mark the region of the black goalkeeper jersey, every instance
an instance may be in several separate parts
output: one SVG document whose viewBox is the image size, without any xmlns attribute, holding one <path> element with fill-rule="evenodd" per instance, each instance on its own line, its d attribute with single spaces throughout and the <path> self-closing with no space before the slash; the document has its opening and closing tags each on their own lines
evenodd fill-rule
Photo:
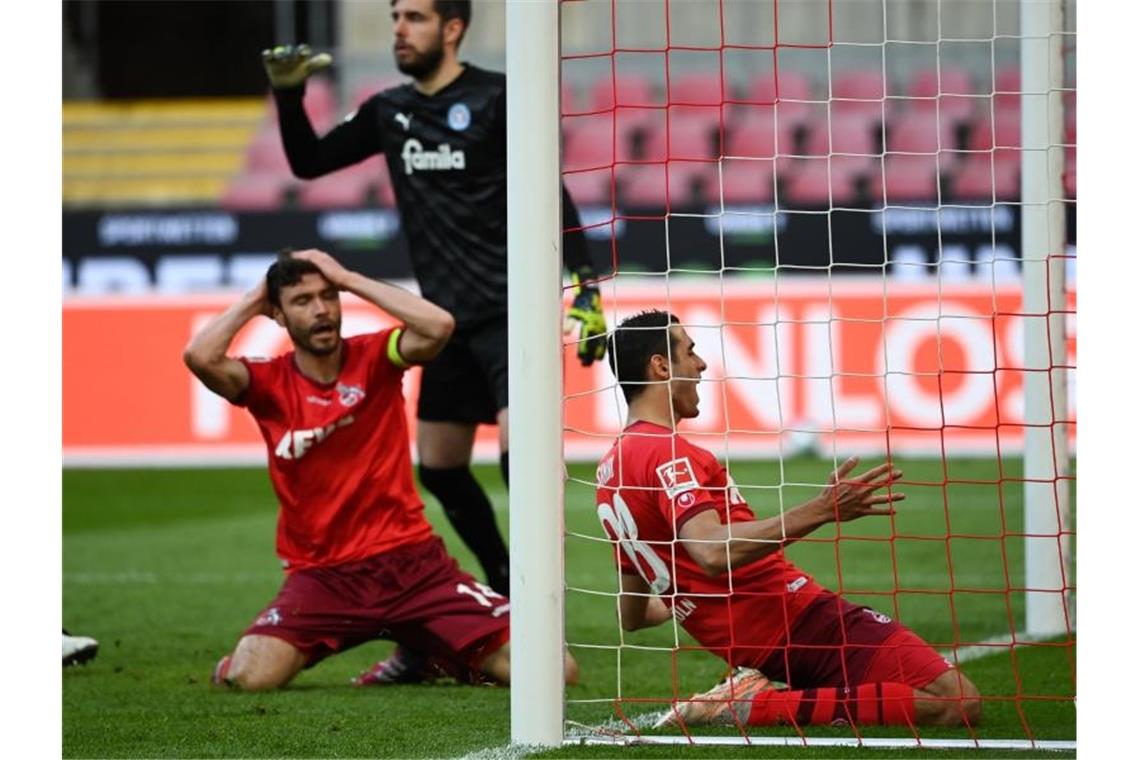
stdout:
<svg viewBox="0 0 1140 760">
<path fill-rule="evenodd" d="M 506 80 L 504 75 L 467 64 L 455 80 L 432 96 L 422 94 L 409 83 L 376 94 L 324 136 L 318 139 L 302 106 L 303 87 L 276 90 L 280 128 L 287 158 L 296 177 L 315 178 L 361 161 L 379 152 L 385 155 L 410 252 L 413 269 L 425 298 L 451 311 L 460 327 L 507 314 Z M 566 265 L 573 270 L 589 265 L 583 234 L 567 235 L 563 251 Z M 579 227 L 577 211 L 563 189 L 563 224 L 570 229 Z"/>
</svg>

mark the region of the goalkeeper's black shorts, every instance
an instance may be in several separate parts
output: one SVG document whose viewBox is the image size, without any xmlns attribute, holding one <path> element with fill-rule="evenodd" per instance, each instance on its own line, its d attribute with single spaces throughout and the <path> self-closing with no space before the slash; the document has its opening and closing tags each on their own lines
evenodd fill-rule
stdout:
<svg viewBox="0 0 1140 760">
<path fill-rule="evenodd" d="M 441 353 L 433 360 L 424 366 L 420 390 L 417 415 L 419 419 L 433 422 L 494 423 L 498 412 L 508 406 L 507 321 L 504 317 L 457 329 Z"/>
</svg>

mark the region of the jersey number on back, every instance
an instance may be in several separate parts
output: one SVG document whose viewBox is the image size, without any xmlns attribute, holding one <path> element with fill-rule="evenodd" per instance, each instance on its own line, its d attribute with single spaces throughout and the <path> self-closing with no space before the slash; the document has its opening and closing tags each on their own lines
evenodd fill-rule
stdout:
<svg viewBox="0 0 1140 760">
<path fill-rule="evenodd" d="M 653 593 L 661 594 L 669 588 L 671 580 L 668 568 L 665 563 L 648 544 L 638 540 L 638 530 L 633 515 L 619 493 L 614 492 L 613 505 L 601 502 L 597 508 L 598 517 L 608 534 L 617 541 Z"/>
</svg>

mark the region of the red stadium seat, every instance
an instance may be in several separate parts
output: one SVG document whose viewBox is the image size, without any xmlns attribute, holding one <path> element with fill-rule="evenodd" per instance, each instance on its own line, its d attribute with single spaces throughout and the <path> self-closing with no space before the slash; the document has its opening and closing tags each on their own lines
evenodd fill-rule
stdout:
<svg viewBox="0 0 1140 760">
<path fill-rule="evenodd" d="M 972 155 L 955 174 L 952 186 L 954 197 L 960 199 L 989 202 L 1002 201 L 1016 201 L 1020 194 L 1019 168 L 1016 163 L 1005 161 L 992 161 L 988 154 Z"/>
<path fill-rule="evenodd" d="M 276 210 L 282 206 L 286 189 L 295 185 L 296 181 L 281 175 L 259 174 L 242 174 L 231 180 L 223 193 L 220 204 L 223 209 L 231 211 L 259 211 Z"/>
<path fill-rule="evenodd" d="M 846 71 L 834 73 L 831 90 L 831 101 L 834 112 L 859 113 L 881 117 L 884 109 L 885 85 L 883 74 L 879 71 L 865 70 L 861 71 Z"/>
<path fill-rule="evenodd" d="M 726 160 L 722 162 L 721 183 L 721 196 L 725 205 L 762 204 L 771 203 L 774 197 L 773 170 L 773 162 L 769 160 Z M 716 177 L 713 175 L 713 185 L 710 193 L 712 204 L 716 205 Z"/>
<path fill-rule="evenodd" d="M 596 80 L 590 91 L 590 110 L 605 110 L 612 109 L 616 106 L 644 106 L 665 105 L 654 94 L 652 85 L 647 77 L 629 74 L 616 76 L 616 87 L 614 78 L 607 73 Z"/>
<path fill-rule="evenodd" d="M 918 201 L 926 201 L 933 206 L 938 200 L 938 161 L 936 156 L 910 155 L 888 155 L 884 161 L 883 170 L 883 183 L 873 182 L 872 195 L 877 197 L 885 191 L 884 204 L 889 205 L 908 204 Z"/>
<path fill-rule="evenodd" d="M 266 174 L 284 176 L 291 176 L 291 172 L 277 128 L 273 126 L 261 130 L 246 149 L 245 164 L 245 170 L 250 173 L 257 174 Z"/>
<path fill-rule="evenodd" d="M 918 110 L 896 116 L 887 123 L 887 150 L 891 152 L 932 154 L 942 151 L 951 150 L 955 147 L 953 126 L 944 116 L 940 116 L 932 110 Z"/>
<path fill-rule="evenodd" d="M 813 99 L 812 90 L 807 78 L 793 71 L 779 70 L 778 82 L 775 71 L 759 74 L 752 78 L 746 93 L 746 98 L 749 103 L 761 105 L 771 105 L 779 102 L 790 114 L 803 107 L 804 103 L 795 101 L 809 101 Z"/>
<path fill-rule="evenodd" d="M 298 189 L 298 198 L 300 206 L 307 209 L 320 208 L 352 208 L 369 205 L 394 206 L 394 197 L 386 163 L 380 156 L 374 156 L 361 163 L 319 178 L 301 183 Z"/>
<path fill-rule="evenodd" d="M 389 76 L 368 80 L 354 87 L 349 103 L 352 108 L 356 109 L 374 95 L 385 90 L 410 82 L 405 76 Z"/>
<path fill-rule="evenodd" d="M 664 131 L 665 115 L 662 110 L 617 108 L 614 112 L 564 118 L 561 123 L 566 131 L 566 141 L 563 158 L 563 168 L 567 170 L 578 170 L 612 165 L 616 161 L 653 160 L 664 160 L 665 154 L 662 148 L 658 154 L 650 155 L 646 150 L 656 134 Z M 637 151 L 637 141 L 642 141 L 641 152 Z"/>
<path fill-rule="evenodd" d="M 831 153 L 849 154 L 864 156 L 877 155 L 881 152 L 877 133 L 879 129 L 878 117 L 868 112 L 833 110 L 829 124 L 827 120 L 816 121 L 813 125 L 807 143 L 807 153 L 811 155 L 827 155 Z"/>
<path fill-rule="evenodd" d="M 578 206 L 598 205 L 611 206 L 613 202 L 612 183 L 612 173 L 610 168 L 598 170 L 563 174 L 563 181 L 572 198 Z"/>
<path fill-rule="evenodd" d="M 731 92 L 728 81 L 722 81 L 720 73 L 704 72 L 695 72 L 670 78 L 668 86 L 669 104 L 706 105 L 720 105 L 726 100 L 731 98 Z"/>
<path fill-rule="evenodd" d="M 690 206 L 699 201 L 706 203 L 718 201 L 718 193 L 716 185 L 715 164 L 683 161 L 664 164 L 627 165 L 617 167 L 616 173 L 622 203 L 631 206 L 673 209 Z"/>
<path fill-rule="evenodd" d="M 979 97 L 971 76 L 966 70 L 942 67 L 940 71 L 931 69 L 917 72 L 910 81 L 907 94 L 913 99 L 907 102 L 912 110 L 937 112 L 946 123 L 964 121 L 970 118 L 983 98 Z"/>
<path fill-rule="evenodd" d="M 720 132 L 720 108 L 669 107 L 668 116 L 668 132 L 664 129 L 655 130 L 648 138 L 645 157 L 647 160 L 706 159 L 717 157 L 716 147 Z"/>
<path fill-rule="evenodd" d="M 877 161 L 863 157 L 832 156 L 797 159 L 778 159 L 776 165 L 777 178 L 786 186 L 786 195 L 781 201 L 786 200 L 793 204 L 815 207 L 842 206 L 854 204 L 859 200 L 856 180 L 861 176 L 868 177 L 873 175 Z"/>
<path fill-rule="evenodd" d="M 992 151 L 996 160 L 1007 161 L 1020 161 L 1021 132 L 1020 113 L 1008 111 L 994 112 L 992 121 L 982 118 L 974 122 L 969 143 L 970 150 L 980 151 Z"/>
<path fill-rule="evenodd" d="M 995 73 L 993 106 L 996 112 L 1009 112 L 1018 113 L 1020 109 L 1021 79 L 1019 66 L 1011 66 L 999 70 Z"/>
<path fill-rule="evenodd" d="M 1063 178 L 1065 197 L 1069 199 L 1077 199 L 1077 163 L 1075 150 L 1071 151 L 1066 151 L 1066 161 Z"/>
<path fill-rule="evenodd" d="M 786 154 L 791 153 L 791 126 L 786 123 L 777 124 L 775 106 L 742 106 L 735 112 L 736 116 L 727 131 L 724 155 L 755 158 L 773 158 L 779 152 Z M 778 128 L 780 133 L 780 143 L 776 142 Z"/>
</svg>

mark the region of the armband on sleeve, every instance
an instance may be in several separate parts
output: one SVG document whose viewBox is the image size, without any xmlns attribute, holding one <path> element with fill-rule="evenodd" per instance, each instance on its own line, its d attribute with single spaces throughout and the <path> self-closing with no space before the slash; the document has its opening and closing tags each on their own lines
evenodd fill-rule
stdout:
<svg viewBox="0 0 1140 760">
<path fill-rule="evenodd" d="M 403 332 L 402 328 L 397 327 L 390 332 L 387 347 L 387 356 L 390 362 L 395 366 L 401 369 L 406 369 L 411 366 L 402 356 L 399 351 L 399 339 Z"/>
</svg>

